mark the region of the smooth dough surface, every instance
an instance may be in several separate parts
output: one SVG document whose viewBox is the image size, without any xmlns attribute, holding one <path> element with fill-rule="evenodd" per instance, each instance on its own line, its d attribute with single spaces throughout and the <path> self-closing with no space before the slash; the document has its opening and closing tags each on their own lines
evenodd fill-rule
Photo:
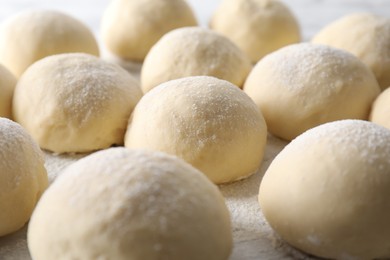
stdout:
<svg viewBox="0 0 390 260">
<path fill-rule="evenodd" d="M 99 52 L 98 45 L 91 31 L 80 21 L 61 12 L 48 10 L 36 10 L 32 11 L 26 11 L 13 16 L 4 22 L 0 28 L 0 63 L 9 69 L 18 79 L 24 71 L 32 64 L 36 61 L 50 55 L 73 52 L 82 52 L 98 56 Z"/>
<path fill-rule="evenodd" d="M 390 86 L 390 18 L 382 17 L 369 13 L 358 13 L 345 16 L 335 21 L 324 28 L 311 40 L 315 43 L 320 43 L 347 50 L 358 57 L 362 61 L 373 71 L 382 89 L 384 89 Z"/>
<path fill-rule="evenodd" d="M 252 61 L 256 62 L 267 54 L 287 45 L 300 42 L 300 27 L 295 17 L 286 5 L 282 2 L 275 0 L 224 0 L 214 13 L 210 22 L 210 27 L 214 30 L 226 36 L 245 52 Z"/>
<path fill-rule="evenodd" d="M 383 126 L 389 129 L 390 129 L 390 89 L 387 89 L 381 93 L 377 98 L 373 104 L 370 116 L 370 121 Z"/>
<path fill-rule="evenodd" d="M 328 259 L 390 259 L 390 253 L 389 242 L 390 238 L 390 131 L 373 123 L 361 120 L 342 120 L 321 125 L 306 132 L 287 145 L 274 160 L 266 172 L 261 183 L 259 195 L 260 206 L 265 217 L 276 232 L 286 241 L 292 245 L 308 253 Z"/>
<path fill-rule="evenodd" d="M 108 50 L 120 57 L 126 59 L 142 61 L 152 46 L 166 33 L 176 28 L 197 25 L 196 19 L 190 7 L 185 0 L 113 0 L 109 5 L 104 14 L 102 21 L 102 38 Z"/>
<path fill-rule="evenodd" d="M 83 259 L 87 260 L 104 259 L 126 260 L 131 259 L 154 260 L 180 260 L 184 259 L 195 260 L 227 260 L 232 248 L 232 235 L 229 211 L 219 190 L 201 173 L 180 159 L 159 152 L 131 150 L 126 148 L 111 148 L 83 158 L 66 169 L 44 194 L 32 216 L 28 230 L 28 247 L 33 258 L 42 260 L 63 259 Z"/>
<path fill-rule="evenodd" d="M 344 119 L 368 119 L 370 109 L 373 101 L 380 92 L 380 88 L 373 74 L 359 59 L 345 51 L 326 46 L 307 43 L 302 43 L 288 46 L 268 55 L 257 64 L 248 77 L 243 90 L 250 96 L 261 109 L 271 133 L 286 140 L 291 140 L 308 129 L 327 122 Z"/>
<path fill-rule="evenodd" d="M 141 97 L 142 93 L 136 80 L 126 71 L 119 66 L 101 60 L 94 56 L 86 54 L 58 54 L 43 59 L 31 65 L 18 81 L 14 94 L 13 105 L 13 114 L 15 120 L 25 127 L 42 148 L 58 153 L 71 152 L 86 152 L 109 147 L 114 144 L 123 144 L 124 135 L 128 119 L 135 105 Z"/>
<path fill-rule="evenodd" d="M 16 79 L 14 75 L 7 69 L 4 66 L 0 65 L 0 117 L 12 118 L 12 104 L 13 94 L 16 83 Z"/>
<path fill-rule="evenodd" d="M 0 117 L 0 237 L 9 234 L 22 228 L 28 221 L 39 198 L 48 185 L 48 178 L 44 163 L 43 155 L 39 147 L 22 127 L 16 123 L 8 119 Z"/>
<path fill-rule="evenodd" d="M 225 183 L 244 178 L 256 172 L 263 158 L 266 141 L 267 129 L 262 114 L 250 98 L 238 88 L 229 82 L 206 76 L 194 76 L 170 81 L 160 85 L 145 95 L 136 106 L 129 123 L 125 138 L 125 146 L 131 148 L 140 148 L 163 151 L 178 156 L 200 170 L 211 180 L 216 183 Z"/>
<path fill-rule="evenodd" d="M 240 87 L 242 86 L 246 78 L 252 67 L 249 58 L 234 44 L 229 39 L 210 30 L 198 27 L 188 27 L 173 30 L 162 37 L 152 48 L 145 59 L 141 73 L 141 86 L 144 93 L 164 82 L 175 79 L 191 76 L 212 76 L 226 80 Z"/>
</svg>

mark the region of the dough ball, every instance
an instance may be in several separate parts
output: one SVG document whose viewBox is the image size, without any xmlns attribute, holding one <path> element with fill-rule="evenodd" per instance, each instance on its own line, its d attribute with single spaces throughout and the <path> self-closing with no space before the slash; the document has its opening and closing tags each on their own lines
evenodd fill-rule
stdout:
<svg viewBox="0 0 390 260">
<path fill-rule="evenodd" d="M 106 46 L 110 51 L 118 56 L 126 59 L 142 61 L 153 45 L 166 33 L 176 28 L 188 26 L 197 26 L 197 21 L 190 7 L 185 0 L 113 0 L 110 4 L 104 14 L 102 22 L 102 38 Z"/>
<path fill-rule="evenodd" d="M 266 55 L 284 46 L 300 42 L 300 29 L 297 20 L 287 6 L 282 2 L 275 0 L 223 0 L 213 15 L 209 26 L 214 30 L 226 36 L 231 40 L 251 58 L 252 62 L 256 62 Z"/>
<path fill-rule="evenodd" d="M 373 123 L 360 120 L 342 120 L 321 125 L 306 132 L 288 144 L 274 160 L 266 172 L 261 183 L 259 195 L 259 200 L 262 211 L 270 224 L 279 235 L 288 243 L 310 254 L 329 259 L 390 259 L 389 243 L 390 237 L 390 131 Z"/>
<path fill-rule="evenodd" d="M 21 126 L 14 122 L 8 119 L 0 117 L 0 237 L 21 229 L 29 219 L 37 202 L 41 195 L 48 185 L 48 177 L 44 165 L 44 160 L 43 155 L 38 146 Z"/>
<path fill-rule="evenodd" d="M 97 43 L 91 31 L 81 22 L 72 17 L 56 11 L 46 10 L 41 10 L 37 11 L 26 11 L 11 17 L 3 23 L 0 29 L 0 62 L 8 68 L 15 76 L 20 77 L 23 72 L 32 64 L 36 61 L 50 55 L 63 53 L 76 52 L 83 52 L 99 56 L 99 51 Z"/>
<path fill-rule="evenodd" d="M 174 79 L 190 76 L 197 76 L 201 75 L 208 76 L 212 76 L 229 81 L 237 86 L 241 87 L 252 67 L 250 61 L 240 49 L 228 39 L 210 30 L 198 27 L 188 27 L 173 30 L 162 37 L 152 48 L 145 59 L 141 72 L 141 85 L 144 93 L 164 82 Z"/>
<path fill-rule="evenodd" d="M 377 98 L 373 104 L 370 116 L 370 121 L 374 122 L 387 128 L 390 129 L 390 89 L 387 89 L 381 93 Z"/>
<path fill-rule="evenodd" d="M 291 140 L 308 129 L 327 122 L 343 119 L 368 119 L 371 104 L 380 92 L 380 88 L 373 74 L 359 59 L 344 51 L 326 46 L 306 43 L 288 46 L 268 55 L 257 64 L 250 74 L 244 86 L 244 91 L 252 98 L 262 111 L 271 133 L 286 140 Z"/>
<path fill-rule="evenodd" d="M 358 57 L 362 61 L 373 71 L 382 89 L 384 89 L 390 86 L 390 19 L 367 13 L 359 13 L 345 16 L 322 29 L 314 38 L 312 42 L 324 44 L 347 50 Z"/>
<path fill-rule="evenodd" d="M 141 148 L 161 151 L 178 156 L 200 170 L 212 181 L 216 183 L 226 183 L 247 177 L 257 171 L 263 157 L 266 141 L 267 129 L 262 114 L 250 98 L 238 88 L 229 82 L 206 76 L 194 76 L 166 82 L 146 94 L 140 101 L 136 107 L 129 123 L 125 138 L 125 146 L 131 148 Z"/>
<path fill-rule="evenodd" d="M 18 82 L 15 90 L 13 102 L 13 112 L 15 120 L 25 127 L 42 148 L 58 153 L 71 152 L 86 152 L 109 147 L 114 144 L 123 144 L 124 135 L 128 119 L 135 105 L 141 97 L 142 93 L 135 79 L 126 71 L 117 65 L 106 62 L 87 54 L 60 54 L 51 56 L 38 61 L 28 68 Z"/>
<path fill-rule="evenodd" d="M 228 259 L 232 248 L 232 235 L 229 212 L 217 187 L 213 184 L 198 171 L 178 158 L 157 152 L 131 150 L 124 148 L 113 148 L 98 152 L 80 160 L 66 169 L 44 194 L 32 216 L 28 231 L 28 247 L 33 258 L 42 260 L 63 259 L 102 259 L 183 260 L 210 259 L 221 260 Z"/>
<path fill-rule="evenodd" d="M 5 66 L 0 65 L 0 117 L 12 118 L 12 101 L 14 89 L 16 84 L 16 80 L 15 76 L 10 73 L 9 70 L 4 67 Z"/>
</svg>

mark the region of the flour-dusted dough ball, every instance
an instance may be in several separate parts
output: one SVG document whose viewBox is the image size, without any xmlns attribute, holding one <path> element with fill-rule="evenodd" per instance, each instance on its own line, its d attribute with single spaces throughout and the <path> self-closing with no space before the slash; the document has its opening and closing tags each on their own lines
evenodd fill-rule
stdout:
<svg viewBox="0 0 390 260">
<path fill-rule="evenodd" d="M 48 177 L 44 165 L 44 160 L 43 155 L 39 147 L 22 127 L 16 123 L 8 119 L 0 117 L 0 236 L 6 235 L 22 228 L 29 219 L 37 202 L 41 195 L 48 185 Z"/>
<path fill-rule="evenodd" d="M 162 37 L 152 48 L 148 54 L 144 62 L 141 73 L 141 87 L 145 93 L 156 86 L 164 82 L 174 79 L 190 76 L 200 76 L 198 75 L 212 76 L 229 81 L 234 84 L 241 87 L 252 67 L 250 61 L 244 53 L 234 44 L 229 39 L 210 30 L 198 27 L 188 27 L 173 30 Z"/>
<path fill-rule="evenodd" d="M 140 101 L 135 108 L 125 136 L 125 146 L 131 148 L 140 148 L 163 151 L 178 156 L 203 172 L 211 180 L 216 183 L 225 183 L 244 178 L 252 174 L 258 169 L 263 157 L 266 141 L 267 129 L 262 114 L 250 98 L 238 88 L 229 82 L 206 76 L 194 76 L 167 82 L 147 93 Z"/>
<path fill-rule="evenodd" d="M 266 172 L 260 187 L 259 200 L 262 211 L 270 224 L 283 239 L 292 245 L 308 253 L 328 259 L 390 259 L 389 241 L 390 237 L 390 130 L 369 122 L 360 120 L 342 120 L 321 125 L 306 132 L 288 144 L 274 160 Z"/>
<path fill-rule="evenodd" d="M 390 129 L 390 89 L 387 89 L 381 93 L 377 98 L 373 104 L 370 116 L 370 121 L 374 122 L 387 128 Z"/>
<path fill-rule="evenodd" d="M 16 84 L 16 80 L 15 76 L 10 73 L 8 69 L 7 70 L 4 66 L 0 65 L 0 117 L 12 118 L 12 102 L 14 89 Z"/>
<path fill-rule="evenodd" d="M 8 68 L 15 76 L 20 77 L 23 72 L 32 64 L 36 61 L 50 55 L 63 53 L 76 52 L 82 52 L 94 55 L 99 55 L 99 51 L 97 43 L 91 31 L 83 23 L 76 19 L 60 12 L 48 10 L 35 10 L 33 11 L 26 11 L 11 17 L 3 23 L 0 29 L 0 62 Z"/>
<path fill-rule="evenodd" d="M 117 65 L 106 62 L 87 54 L 60 54 L 51 56 L 38 61 L 28 68 L 16 85 L 13 102 L 13 114 L 15 120 L 25 127 L 42 148 L 58 153 L 71 152 L 86 152 L 109 147 L 114 144 L 122 144 L 128 119 L 135 105 L 141 97 L 142 93 L 136 80 L 126 71 Z"/>
<path fill-rule="evenodd" d="M 380 88 L 372 72 L 356 57 L 344 51 L 326 46 L 303 43 L 288 46 L 268 55 L 257 64 L 248 77 L 243 90 L 252 98 L 262 111 L 271 133 L 286 140 L 290 140 L 307 130 L 323 123 L 343 119 L 368 119 L 371 104 L 380 92 Z"/>
<path fill-rule="evenodd" d="M 384 89 L 390 86 L 390 19 L 367 13 L 359 13 L 345 16 L 322 29 L 313 39 L 314 43 L 326 44 L 338 48 L 344 49 L 354 54 L 370 68 L 374 73 L 382 89 Z"/>
<path fill-rule="evenodd" d="M 245 52 L 252 61 L 256 62 L 267 54 L 287 45 L 300 42 L 300 29 L 297 20 L 287 6 L 283 3 L 277 0 L 223 0 L 218 8 L 213 15 L 209 26 L 214 30 L 226 36 Z"/>
<path fill-rule="evenodd" d="M 45 260 L 60 259 L 107 259 L 124 260 L 131 259 L 154 260 L 205 260 L 227 260 L 232 248 L 232 235 L 229 211 L 219 190 L 201 173 L 180 159 L 159 152 L 130 150 L 125 148 L 112 148 L 107 150 L 98 152 L 80 160 L 66 169 L 44 194 L 32 216 L 28 230 L 28 245 L 33 259 Z"/>
<path fill-rule="evenodd" d="M 102 38 L 108 50 L 118 56 L 126 59 L 142 61 L 151 48 L 163 35 L 172 30 L 180 27 L 193 26 L 197 25 L 196 19 L 188 3 L 184 0 L 113 0 L 110 4 L 104 14 L 102 24 Z"/>
</svg>

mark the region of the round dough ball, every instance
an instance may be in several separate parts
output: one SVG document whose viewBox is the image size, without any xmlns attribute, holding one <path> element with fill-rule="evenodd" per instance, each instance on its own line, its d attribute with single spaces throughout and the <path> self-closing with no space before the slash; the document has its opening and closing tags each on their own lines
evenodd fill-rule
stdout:
<svg viewBox="0 0 390 260">
<path fill-rule="evenodd" d="M 198 27 L 188 27 L 173 30 L 162 37 L 152 48 L 145 59 L 141 72 L 141 86 L 144 93 L 164 82 L 174 79 L 190 76 L 200 76 L 198 75 L 212 76 L 229 81 L 241 88 L 252 67 L 250 61 L 242 51 L 234 44 L 229 39 L 210 30 Z"/>
<path fill-rule="evenodd" d="M 262 111 L 271 133 L 286 140 L 291 140 L 308 129 L 327 122 L 343 119 L 368 119 L 369 112 L 373 101 L 380 92 L 380 88 L 372 72 L 356 57 L 344 51 L 326 46 L 306 43 L 288 46 L 268 55 L 257 64 L 248 77 L 243 90 L 252 98 Z"/>
<path fill-rule="evenodd" d="M 184 259 L 193 260 L 213 259 L 218 260 L 228 259 L 232 248 L 232 235 L 229 212 L 217 187 L 213 184 L 198 171 L 178 158 L 157 152 L 131 150 L 124 148 L 113 148 L 90 155 L 69 166 L 44 194 L 32 216 L 28 231 L 28 247 L 33 258 L 42 260 L 63 259 L 105 259 L 180 260 Z"/>
<path fill-rule="evenodd" d="M 374 73 L 382 89 L 384 89 L 390 86 L 390 19 L 367 13 L 359 13 L 345 16 L 322 29 L 313 39 L 313 43 L 320 43 L 347 50 L 356 56 L 368 66 Z"/>
<path fill-rule="evenodd" d="M 113 53 L 122 58 L 142 61 L 145 57 L 153 45 L 166 33 L 176 28 L 188 26 L 197 26 L 197 21 L 190 7 L 185 0 L 113 0 L 110 4 L 104 14 L 102 22 L 102 38 L 107 48 Z"/>
<path fill-rule="evenodd" d="M 8 68 L 15 76 L 20 77 L 23 72 L 32 64 L 36 61 L 50 55 L 63 53 L 76 52 L 83 52 L 98 56 L 99 52 L 97 43 L 91 31 L 81 22 L 72 17 L 57 11 L 45 10 L 36 10 L 34 11 L 26 11 L 11 17 L 7 21 L 3 23 L 0 29 L 0 62 Z"/>
<path fill-rule="evenodd" d="M 48 185 L 48 177 L 44 165 L 44 160 L 43 155 L 37 144 L 33 140 L 21 126 L 11 120 L 4 118 L 0 118 L 0 236 L 6 235 L 22 228 L 29 219 L 37 202 L 41 195 Z"/>
<path fill-rule="evenodd" d="M 288 243 L 310 254 L 329 259 L 388 259 L 390 254 L 388 243 L 390 239 L 390 131 L 373 123 L 360 120 L 343 120 L 322 125 L 306 132 L 288 144 L 274 160 L 266 172 L 260 185 L 259 200 L 262 212 L 275 231 Z"/>
<path fill-rule="evenodd" d="M 178 156 L 200 170 L 212 181 L 216 183 L 226 183 L 247 177 L 257 171 L 263 157 L 266 142 L 267 130 L 262 114 L 250 98 L 238 88 L 229 82 L 206 76 L 195 76 L 166 82 L 146 94 L 140 101 L 136 107 L 129 123 L 125 138 L 125 146 L 131 148 L 140 148 L 163 151 Z"/>
<path fill-rule="evenodd" d="M 4 117 L 11 118 L 12 116 L 12 101 L 14 89 L 16 84 L 16 80 L 15 76 L 10 73 L 4 66 L 0 65 L 0 117 Z"/>
<path fill-rule="evenodd" d="M 390 129 L 390 89 L 387 89 L 381 93 L 377 98 L 373 104 L 370 116 L 370 121 L 374 122 L 387 128 Z"/>
<path fill-rule="evenodd" d="M 231 40 L 251 58 L 252 62 L 256 62 L 267 54 L 287 45 L 300 42 L 300 30 L 299 25 L 295 17 L 285 4 L 276 0 L 224 0 L 220 5 L 213 15 L 209 26 L 214 30 L 226 36 Z"/>
<path fill-rule="evenodd" d="M 13 102 L 13 112 L 15 120 L 25 127 L 42 148 L 58 153 L 71 152 L 87 152 L 108 147 L 114 144 L 123 144 L 124 135 L 128 119 L 132 111 L 142 94 L 137 82 L 130 74 L 118 65 L 109 63 L 87 54 L 60 54 L 51 56 L 38 61 L 28 68 L 16 85 Z"/>
</svg>

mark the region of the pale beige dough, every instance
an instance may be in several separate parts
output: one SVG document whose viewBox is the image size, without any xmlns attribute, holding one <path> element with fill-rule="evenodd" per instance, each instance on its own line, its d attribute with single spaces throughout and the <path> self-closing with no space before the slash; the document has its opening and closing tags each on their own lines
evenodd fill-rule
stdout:
<svg viewBox="0 0 390 260">
<path fill-rule="evenodd" d="M 174 79 L 190 76 L 200 76 L 198 75 L 212 76 L 229 81 L 237 86 L 241 87 L 252 67 L 249 58 L 234 44 L 229 39 L 210 30 L 198 27 L 188 27 L 174 30 L 166 34 L 154 45 L 148 54 L 144 62 L 141 73 L 141 86 L 144 93 L 164 82 Z"/>
<path fill-rule="evenodd" d="M 98 152 L 80 160 L 66 169 L 62 174 L 43 195 L 31 219 L 28 230 L 28 246 L 33 259 L 47 260 L 60 259 L 82 259 L 86 260 L 105 259 L 180 260 L 184 259 L 193 260 L 211 259 L 216 260 L 227 260 L 232 249 L 232 232 L 229 212 L 218 189 L 200 172 L 176 157 L 157 152 L 134 150 L 123 148 L 113 148 Z"/>
<path fill-rule="evenodd" d="M 384 89 L 390 86 L 390 18 L 382 17 L 368 13 L 357 13 L 353 14 L 347 15 L 335 21 L 324 28 L 311 40 L 315 43 L 320 43 L 347 50 L 358 57 L 362 61 L 373 71 L 382 89 Z"/>
<path fill-rule="evenodd" d="M 126 71 L 119 66 L 101 60 L 94 56 L 86 54 L 59 54 L 50 56 L 38 61 L 28 68 L 19 80 L 15 89 L 13 104 L 13 111 L 14 119 L 20 123 L 29 132 L 42 148 L 58 153 L 71 152 L 86 152 L 109 147 L 114 144 L 123 144 L 124 135 L 128 119 L 134 107 L 143 94 L 136 80 Z"/>
<path fill-rule="evenodd" d="M 47 10 L 36 10 L 32 11 L 25 11 L 11 17 L 2 24 L 0 28 L 0 63 L 9 69 L 16 77 L 20 77 L 23 72 L 32 64 L 36 61 L 50 55 L 63 53 L 76 52 L 83 52 L 98 56 L 99 52 L 98 45 L 91 31 L 80 21 L 66 14 L 57 11 Z"/>
<path fill-rule="evenodd" d="M 373 104 L 370 116 L 370 121 L 374 122 L 387 128 L 390 129 L 390 89 L 387 89 L 381 93 L 377 98 Z"/>
<path fill-rule="evenodd" d="M 225 183 L 244 178 L 256 172 L 263 158 L 266 141 L 267 129 L 262 114 L 250 98 L 238 88 L 229 82 L 206 76 L 194 76 L 170 81 L 160 85 L 146 94 L 140 101 L 136 107 L 129 123 L 125 138 L 125 146 L 131 148 L 140 148 L 163 151 L 178 156 L 203 172 L 211 180 L 216 183 Z"/>
<path fill-rule="evenodd" d="M 308 129 L 326 122 L 344 119 L 368 119 L 370 109 L 373 101 L 380 92 L 380 88 L 373 74 L 359 59 L 345 51 L 327 46 L 304 43 L 288 46 L 268 55 L 257 64 L 248 77 L 243 90 L 250 96 L 261 109 L 271 133 L 286 140 L 291 140 Z"/>
<path fill-rule="evenodd" d="M 0 117 L 0 237 L 9 234 L 22 228 L 28 221 L 39 198 L 48 185 L 48 178 L 46 170 L 44 166 L 44 157 L 39 147 L 22 127 L 16 123 L 8 119 Z"/>
<path fill-rule="evenodd" d="M 126 59 L 142 61 L 152 46 L 166 33 L 176 28 L 197 25 L 196 19 L 190 7 L 186 1 L 182 0 L 116 0 L 111 1 L 104 14 L 102 21 L 102 38 L 108 50 L 120 57 Z"/>
<path fill-rule="evenodd" d="M 343 120 L 325 124 L 312 129 L 299 136 L 284 148 L 267 169 L 260 186 L 259 200 L 262 211 L 269 223 L 282 238 L 292 245 L 308 253 L 328 259 L 390 259 L 390 250 L 388 242 L 390 238 L 390 162 L 389 158 L 390 150 L 390 130 L 364 120 Z"/>
<path fill-rule="evenodd" d="M 16 83 L 16 79 L 14 75 L 7 69 L 4 66 L 0 65 L 0 117 L 12 118 L 12 102 L 13 94 Z"/>
<path fill-rule="evenodd" d="M 226 36 L 245 52 L 252 61 L 256 62 L 267 54 L 287 45 L 300 42 L 300 27 L 295 17 L 288 7 L 282 2 L 275 0 L 223 0 L 213 15 L 210 22 L 210 27 L 214 30 Z"/>
</svg>

